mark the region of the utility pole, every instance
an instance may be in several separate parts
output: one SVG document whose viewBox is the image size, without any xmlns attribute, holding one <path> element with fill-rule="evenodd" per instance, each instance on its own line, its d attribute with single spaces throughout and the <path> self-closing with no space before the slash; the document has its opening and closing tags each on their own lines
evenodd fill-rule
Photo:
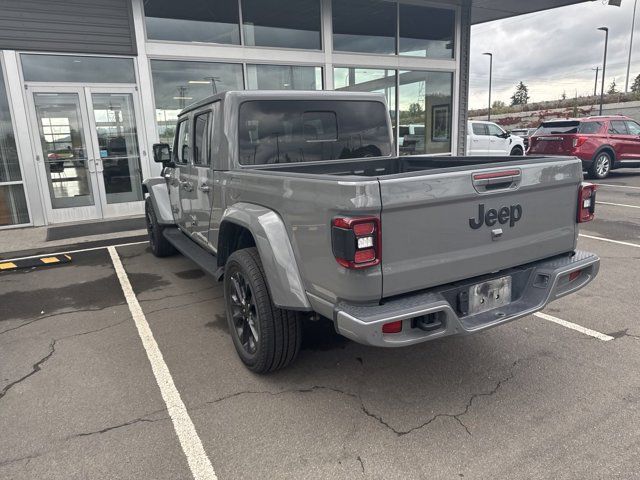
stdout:
<svg viewBox="0 0 640 480">
<path fill-rule="evenodd" d="M 491 119 L 491 108 L 492 104 L 491 103 L 492 84 L 492 80 L 493 58 L 493 54 L 488 52 L 486 52 L 482 54 L 490 57 L 490 62 L 489 83 L 489 93 L 488 114 L 488 121 L 492 120 Z"/>
<path fill-rule="evenodd" d="M 594 89 L 594 97 L 597 96 L 597 90 L 599 74 L 600 67 L 599 66 L 595 68 L 592 68 L 596 73 Z"/>
<path fill-rule="evenodd" d="M 635 23 L 636 13 L 638 2 L 638 0 L 635 0 L 633 12 L 632 23 L 630 38 L 629 52 L 628 61 L 628 65 L 626 78 L 625 89 L 625 93 L 627 93 L 629 88 L 630 73 L 631 65 L 632 54 L 634 35 Z"/>
<path fill-rule="evenodd" d="M 602 115 L 603 111 L 604 93 L 606 73 L 606 69 L 607 53 L 608 45 L 609 27 L 599 27 L 598 30 L 605 32 L 605 42 L 604 55 L 603 66 L 602 83 L 600 99 L 600 104 L 599 115 Z"/>
</svg>

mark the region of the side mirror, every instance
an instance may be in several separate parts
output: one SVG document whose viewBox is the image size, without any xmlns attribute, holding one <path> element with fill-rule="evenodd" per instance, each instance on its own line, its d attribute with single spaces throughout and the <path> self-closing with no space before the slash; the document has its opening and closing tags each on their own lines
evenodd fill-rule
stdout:
<svg viewBox="0 0 640 480">
<path fill-rule="evenodd" d="M 169 144 L 163 143 L 158 143 L 153 145 L 153 158 L 156 163 L 160 163 L 164 165 L 168 164 L 171 160 L 171 149 Z"/>
</svg>

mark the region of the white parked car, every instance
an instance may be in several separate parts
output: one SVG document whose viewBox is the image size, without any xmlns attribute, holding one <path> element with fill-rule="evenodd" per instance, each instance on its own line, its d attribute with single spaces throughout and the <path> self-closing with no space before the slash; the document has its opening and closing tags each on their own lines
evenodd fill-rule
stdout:
<svg viewBox="0 0 640 480">
<path fill-rule="evenodd" d="M 524 155 L 526 150 L 523 138 L 511 134 L 507 132 L 498 125 L 492 122 L 482 121 L 470 121 L 468 126 L 466 155 L 471 156 L 520 156 Z"/>
</svg>

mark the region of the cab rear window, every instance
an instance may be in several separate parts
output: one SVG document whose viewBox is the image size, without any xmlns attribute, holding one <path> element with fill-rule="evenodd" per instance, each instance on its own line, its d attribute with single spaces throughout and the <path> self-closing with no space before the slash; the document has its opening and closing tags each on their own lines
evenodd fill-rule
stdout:
<svg viewBox="0 0 640 480">
<path fill-rule="evenodd" d="M 393 150 L 387 119 L 387 112 L 383 103 L 374 101 L 288 100 L 256 100 L 244 102 L 240 107 L 239 116 L 239 162 L 244 165 L 256 165 L 286 163 L 294 163 L 367 157 L 391 156 Z"/>
</svg>

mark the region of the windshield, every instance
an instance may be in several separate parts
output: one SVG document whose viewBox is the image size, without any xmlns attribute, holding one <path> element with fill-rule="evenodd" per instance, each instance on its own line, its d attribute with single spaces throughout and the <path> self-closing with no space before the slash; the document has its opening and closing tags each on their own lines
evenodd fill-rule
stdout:
<svg viewBox="0 0 640 480">
<path fill-rule="evenodd" d="M 288 100 L 259 100 L 244 102 L 239 109 L 239 153 L 240 163 L 244 165 L 309 162 L 313 161 L 386 156 L 390 156 L 393 151 L 387 121 L 387 112 L 383 103 L 374 101 Z"/>
</svg>

